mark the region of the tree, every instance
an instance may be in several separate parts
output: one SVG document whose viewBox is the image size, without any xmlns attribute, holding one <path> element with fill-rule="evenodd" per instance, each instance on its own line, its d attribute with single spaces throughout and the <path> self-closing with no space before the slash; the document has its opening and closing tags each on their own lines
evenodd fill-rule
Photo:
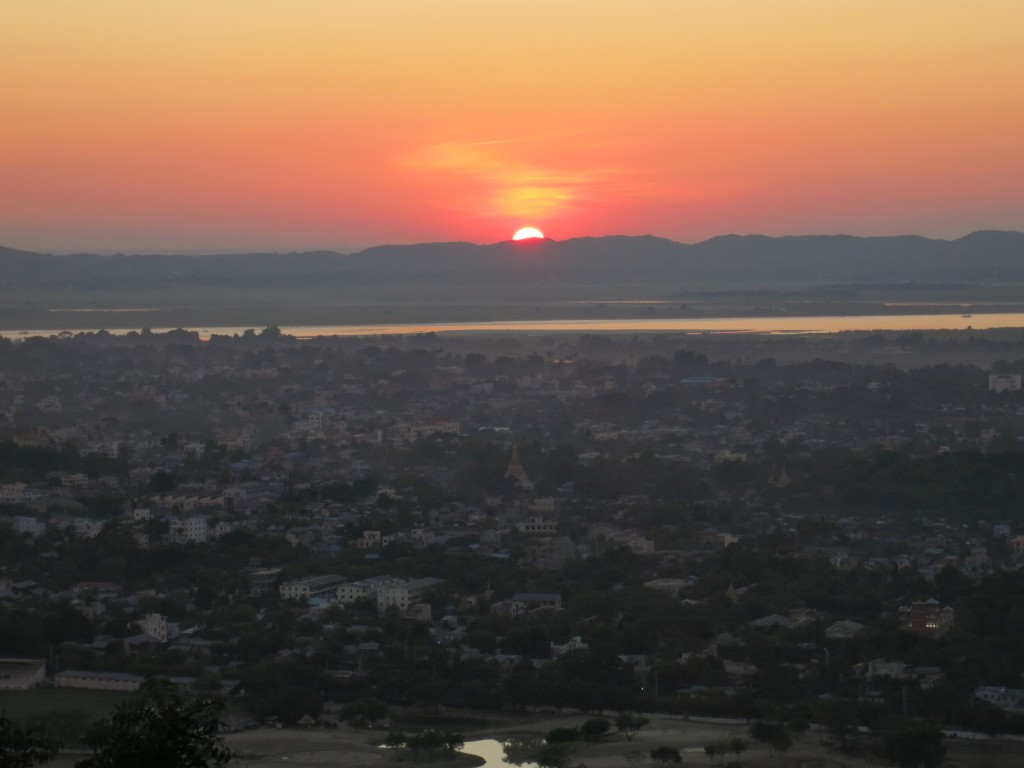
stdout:
<svg viewBox="0 0 1024 768">
<path fill-rule="evenodd" d="M 770 755 L 775 752 L 784 753 L 792 746 L 793 742 L 792 736 L 788 728 L 783 725 L 776 730 L 768 742 Z"/>
<path fill-rule="evenodd" d="M 747 749 L 747 744 L 746 740 L 736 737 L 738 738 L 732 738 L 728 743 L 727 752 L 735 753 L 738 760 L 742 752 Z"/>
<path fill-rule="evenodd" d="M 463 748 L 465 744 L 462 734 L 446 731 L 444 733 L 444 748 L 450 756 Z"/>
<path fill-rule="evenodd" d="M 1005 711 L 995 706 L 990 706 L 982 710 L 976 719 L 975 724 L 976 729 L 981 731 L 987 734 L 994 739 L 1007 731 L 1009 720 Z"/>
<path fill-rule="evenodd" d="M 768 747 L 770 757 L 774 755 L 775 751 L 786 752 L 792 744 L 792 738 L 786 725 L 780 722 L 758 721 L 750 725 L 749 731 L 752 738 Z"/>
<path fill-rule="evenodd" d="M 651 759 L 662 762 L 666 764 L 671 763 L 681 763 L 681 756 L 678 748 L 665 746 L 654 748 L 650 753 Z"/>
<path fill-rule="evenodd" d="M 406 745 L 413 751 L 414 761 L 421 750 L 426 750 L 428 754 L 428 762 L 433 760 L 435 750 L 440 749 L 451 756 L 464 746 L 464 740 L 461 734 L 433 729 L 427 729 L 408 737 L 405 741 Z"/>
<path fill-rule="evenodd" d="M 186 699 L 166 680 L 149 678 L 144 682 L 141 696 L 119 705 L 108 720 L 103 721 L 82 738 L 83 744 L 93 750 L 94 754 L 76 763 L 76 768 L 120 768 L 131 765 L 144 766 L 148 768 L 206 768 L 228 764 L 235 757 L 219 734 L 221 703 L 214 699 L 202 698 Z"/>
<path fill-rule="evenodd" d="M 939 728 L 928 726 L 898 730 L 886 736 L 886 749 L 888 761 L 902 768 L 937 768 L 944 762 L 946 750 L 942 742 L 942 733 Z"/>
<path fill-rule="evenodd" d="M 382 719 L 387 717 L 387 705 L 379 699 L 372 697 L 367 697 L 355 701 L 345 706 L 342 711 L 342 717 L 348 720 L 360 718 L 370 726 L 374 726 L 378 720 Z"/>
<path fill-rule="evenodd" d="M 731 752 L 736 752 L 737 756 L 747 747 L 743 739 L 720 740 L 706 745 L 703 750 L 712 762 L 716 756 L 721 757 L 723 764 L 726 755 Z"/>
<path fill-rule="evenodd" d="M 619 732 L 626 736 L 627 740 L 631 742 L 638 732 L 650 722 L 649 719 L 632 713 L 623 712 L 615 721 L 616 727 Z"/>
<path fill-rule="evenodd" d="M 604 718 L 594 718 L 586 720 L 581 726 L 579 730 L 583 737 L 589 740 L 596 740 L 604 736 L 610 729 L 610 722 Z"/>
<path fill-rule="evenodd" d="M 550 730 L 546 735 L 545 740 L 547 744 L 558 744 L 578 741 L 580 736 L 578 730 L 574 728 L 561 727 Z"/>
<path fill-rule="evenodd" d="M 47 736 L 44 730 L 38 726 L 24 728 L 0 713 L 0 768 L 25 768 L 46 763 L 54 758 L 62 745 L 59 740 Z"/>
<path fill-rule="evenodd" d="M 505 762 L 516 765 L 521 765 L 526 762 L 534 762 L 537 753 L 543 745 L 542 739 L 537 734 L 521 733 L 516 733 L 505 737 L 501 742 L 503 749 Z"/>
<path fill-rule="evenodd" d="M 569 744 L 563 743 L 557 744 L 546 744 L 542 745 L 535 758 L 536 763 L 543 768 L 563 768 L 566 766 L 571 748 Z"/>
<path fill-rule="evenodd" d="M 401 749 L 406 746 L 407 739 L 404 733 L 396 731 L 392 731 L 388 733 L 384 745 L 385 747 L 394 752 L 398 760 L 401 761 Z"/>
</svg>

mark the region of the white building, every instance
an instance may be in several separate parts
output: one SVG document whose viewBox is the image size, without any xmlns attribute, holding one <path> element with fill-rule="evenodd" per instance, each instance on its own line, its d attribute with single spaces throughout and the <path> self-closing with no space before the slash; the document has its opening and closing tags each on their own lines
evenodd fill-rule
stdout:
<svg viewBox="0 0 1024 768">
<path fill-rule="evenodd" d="M 290 581 L 280 584 L 279 593 L 283 599 L 302 600 L 307 602 L 310 598 L 330 596 L 337 593 L 337 587 L 345 581 L 344 577 L 334 574 L 304 578 Z"/>
<path fill-rule="evenodd" d="M 167 642 L 170 637 L 170 631 L 168 623 L 165 616 L 157 613 L 149 613 L 139 623 L 141 630 L 146 634 L 154 638 L 163 643 Z"/>
<path fill-rule="evenodd" d="M 901 679 L 906 676 L 907 664 L 903 661 L 898 659 L 894 660 L 890 660 L 885 658 L 877 658 L 866 663 L 865 674 L 868 677 L 881 677 L 885 676 L 897 679 Z"/>
<path fill-rule="evenodd" d="M 460 422 L 455 422 L 438 420 L 414 425 L 397 425 L 389 431 L 389 436 L 396 441 L 405 442 L 410 442 L 437 434 L 453 434 L 458 435 L 460 431 Z"/>
<path fill-rule="evenodd" d="M 1024 689 L 1016 689 L 993 686 L 983 686 L 975 689 L 974 697 L 1010 712 L 1019 713 L 1024 713 Z"/>
<path fill-rule="evenodd" d="M 28 534 L 34 538 L 45 534 L 46 525 L 44 521 L 38 518 L 31 516 L 17 516 L 9 519 L 16 533 L 23 534 Z"/>
<path fill-rule="evenodd" d="M 194 516 L 180 520 L 176 520 L 171 523 L 170 534 L 172 539 L 178 543 L 190 543 L 203 544 L 209 540 L 209 525 L 207 519 L 201 516 Z"/>
<path fill-rule="evenodd" d="M 75 535 L 81 538 L 93 539 L 102 531 L 105 522 L 86 518 L 74 518 L 73 525 Z"/>
<path fill-rule="evenodd" d="M 308 415 L 308 430 L 315 433 L 321 433 L 326 430 L 330 423 L 330 414 L 322 410 L 313 410 Z"/>
<path fill-rule="evenodd" d="M 74 670 L 67 670 L 54 675 L 55 686 L 60 687 L 80 688 L 98 690 L 127 691 L 131 692 L 139 690 L 144 679 L 142 676 L 126 673 Z"/>
<path fill-rule="evenodd" d="M 647 555 L 652 554 L 655 550 L 654 542 L 637 535 L 625 534 L 620 536 L 614 537 L 613 541 L 622 546 L 626 546 L 634 555 Z"/>
<path fill-rule="evenodd" d="M 89 483 L 89 479 L 87 475 L 83 473 L 70 473 L 62 476 L 61 479 L 61 486 L 67 488 L 85 488 Z"/>
<path fill-rule="evenodd" d="M 1021 390 L 1022 382 L 1022 378 L 1021 374 L 989 374 L 989 391 L 998 393 L 1005 392 L 1013 392 Z"/>
<path fill-rule="evenodd" d="M 520 532 L 530 535 L 554 535 L 557 531 L 557 522 L 541 517 L 530 517 L 525 521 L 517 524 L 516 526 Z"/>
<path fill-rule="evenodd" d="M 542 515 L 547 514 L 554 514 L 557 510 L 558 503 L 556 499 L 552 497 L 546 497 L 533 500 L 528 507 L 529 511 Z"/>
<path fill-rule="evenodd" d="M 386 586 L 379 588 L 377 592 L 377 604 L 379 613 L 385 613 L 389 608 L 394 607 L 403 612 L 419 601 L 426 592 L 442 583 L 442 579 L 432 578 L 424 578 Z"/>
<path fill-rule="evenodd" d="M 402 584 L 402 580 L 396 577 L 384 575 L 344 584 L 337 587 L 337 599 L 340 604 L 351 604 L 361 599 L 375 599 L 379 590 L 385 587 Z"/>
<path fill-rule="evenodd" d="M 24 483 L 0 484 L 0 504 L 14 504 L 21 503 L 24 499 L 25 489 L 26 487 Z"/>
<path fill-rule="evenodd" d="M 23 690 L 37 686 L 42 683 L 45 678 L 46 665 L 44 659 L 1 658 L 0 663 L 0 690 Z"/>
<path fill-rule="evenodd" d="M 676 578 L 659 578 L 643 583 L 644 587 L 655 591 L 666 592 L 675 598 L 684 590 L 692 586 L 694 582 L 690 579 Z"/>
</svg>

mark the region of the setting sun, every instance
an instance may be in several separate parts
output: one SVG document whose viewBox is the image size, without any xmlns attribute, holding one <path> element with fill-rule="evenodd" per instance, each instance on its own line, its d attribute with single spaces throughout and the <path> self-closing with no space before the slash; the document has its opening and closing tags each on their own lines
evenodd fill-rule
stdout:
<svg viewBox="0 0 1024 768">
<path fill-rule="evenodd" d="M 520 229 L 514 234 L 513 239 L 515 241 L 530 239 L 543 239 L 544 237 L 543 233 L 539 230 L 533 227 L 525 227 Z"/>
</svg>

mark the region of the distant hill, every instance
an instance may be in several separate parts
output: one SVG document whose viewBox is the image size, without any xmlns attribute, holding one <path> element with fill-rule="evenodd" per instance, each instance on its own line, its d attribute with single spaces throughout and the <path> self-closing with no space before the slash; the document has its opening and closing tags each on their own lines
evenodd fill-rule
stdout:
<svg viewBox="0 0 1024 768">
<path fill-rule="evenodd" d="M 265 290 L 336 284 L 340 286 L 542 284 L 555 286 L 577 284 L 657 284 L 665 288 L 711 286 L 806 286 L 841 283 L 937 282 L 992 283 L 1024 281 L 1024 232 L 983 231 L 950 241 L 911 236 L 862 238 L 842 235 L 777 237 L 728 235 L 691 245 L 660 238 L 618 236 L 478 245 L 460 242 L 376 247 L 350 254 L 325 251 L 194 256 L 172 255 L 55 255 L 31 253 L 0 246 L 0 290 L 97 288 L 158 290 L 162 287 L 199 286 Z"/>
</svg>

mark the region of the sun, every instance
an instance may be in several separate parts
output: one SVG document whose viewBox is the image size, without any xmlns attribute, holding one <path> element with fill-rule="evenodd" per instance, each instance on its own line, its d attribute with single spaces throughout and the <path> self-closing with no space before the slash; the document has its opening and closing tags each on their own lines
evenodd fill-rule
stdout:
<svg viewBox="0 0 1024 768">
<path fill-rule="evenodd" d="M 516 241 L 531 239 L 544 239 L 544 234 L 539 229 L 532 227 L 525 227 L 518 230 L 513 236 L 513 240 Z"/>
</svg>

